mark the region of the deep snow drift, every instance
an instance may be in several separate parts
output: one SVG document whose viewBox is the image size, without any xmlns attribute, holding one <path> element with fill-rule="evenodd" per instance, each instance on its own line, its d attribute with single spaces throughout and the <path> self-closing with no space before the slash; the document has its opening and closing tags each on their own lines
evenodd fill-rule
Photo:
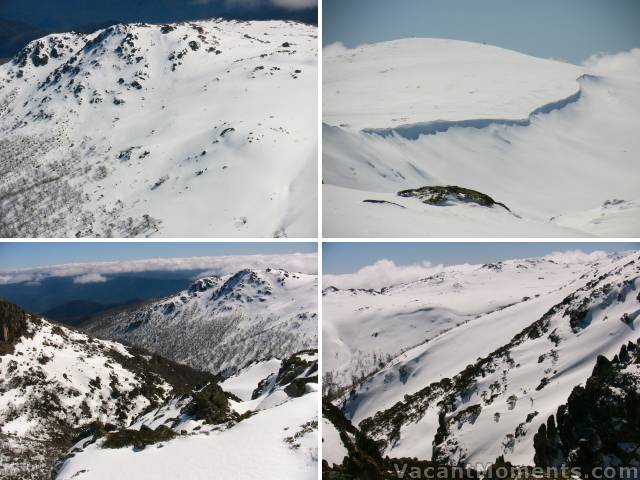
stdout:
<svg viewBox="0 0 640 480">
<path fill-rule="evenodd" d="M 441 39 L 405 39 L 348 49 L 332 47 L 324 49 L 323 86 L 323 209 L 325 236 L 347 237 L 460 236 L 524 236 L 547 237 L 584 236 L 637 236 L 640 231 L 640 184 L 636 159 L 640 154 L 640 138 L 635 134 L 640 102 L 640 50 L 594 59 L 582 66 L 536 58 L 491 46 Z M 453 186 L 472 189 L 506 205 L 510 210 L 452 198 L 430 203 L 396 195 L 402 190 L 427 186 Z"/>
<path fill-rule="evenodd" d="M 0 235 L 7 237 L 56 236 L 229 236 L 234 237 L 315 236 L 317 225 L 316 167 L 317 147 L 317 27 L 287 21 L 247 22 L 213 20 L 166 25 L 131 24 L 114 26 L 88 35 L 72 33 L 50 35 L 30 43 L 11 61 L 0 67 Z"/>
<path fill-rule="evenodd" d="M 562 403 L 566 402 L 574 387 L 583 384 L 593 371 L 598 354 L 612 359 L 624 344 L 638 340 L 637 323 L 640 312 L 640 257 L 637 251 L 610 255 L 584 263 L 562 258 L 541 258 L 509 261 L 485 265 L 447 267 L 427 278 L 378 290 L 351 290 L 325 289 L 323 332 L 323 388 L 351 421 L 372 439 L 383 443 L 383 454 L 392 457 L 414 457 L 448 464 L 490 462 L 501 456 L 517 465 L 534 465 L 533 436 Z M 344 452 L 338 444 L 327 447 L 334 462 Z M 330 431 L 323 441 L 335 441 L 337 436 Z"/>
</svg>

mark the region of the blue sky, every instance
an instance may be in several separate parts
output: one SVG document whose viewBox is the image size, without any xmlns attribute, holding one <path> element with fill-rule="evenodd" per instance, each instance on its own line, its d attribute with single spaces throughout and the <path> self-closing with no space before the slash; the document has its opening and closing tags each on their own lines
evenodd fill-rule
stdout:
<svg viewBox="0 0 640 480">
<path fill-rule="evenodd" d="M 298 19 L 308 21 L 317 21 L 317 7 L 309 8 L 309 0 L 151 0 L 0 0 L 0 18 L 16 21 L 44 29 L 66 28 L 113 21 L 122 22 L 142 21 L 151 22 L 168 22 L 219 16 L 250 19 L 275 18 Z"/>
<path fill-rule="evenodd" d="M 339 41 L 350 47 L 362 44 L 409 37 L 437 37 L 488 43 L 540 57 L 561 59 L 577 64 L 597 52 L 616 53 L 640 46 L 640 0 L 534 0 L 524 1 L 502 0 L 398 0 L 323 0 L 323 44 L 327 45 Z"/>
<path fill-rule="evenodd" d="M 265 242 L 257 243 L 191 243 L 169 242 L 79 242 L 48 243 L 36 242 L 4 243 L 0 244 L 0 271 L 14 269 L 38 267 L 70 263 L 109 261 L 124 261 L 154 258 L 173 258 L 184 257 L 248 255 L 263 254 L 312 253 L 316 251 L 316 243 Z"/>
<path fill-rule="evenodd" d="M 466 263 L 489 263 L 502 260 L 542 256 L 553 252 L 578 250 L 588 253 L 599 250 L 610 252 L 640 249 L 640 243 L 607 243 L 597 242 L 591 243 L 565 242 L 543 243 L 476 243 L 470 242 L 448 243 L 324 243 L 323 248 L 323 273 L 332 274 L 352 273 L 367 265 L 371 265 L 382 259 L 392 260 L 397 266 L 430 262 L 434 264 L 452 265 Z"/>
</svg>

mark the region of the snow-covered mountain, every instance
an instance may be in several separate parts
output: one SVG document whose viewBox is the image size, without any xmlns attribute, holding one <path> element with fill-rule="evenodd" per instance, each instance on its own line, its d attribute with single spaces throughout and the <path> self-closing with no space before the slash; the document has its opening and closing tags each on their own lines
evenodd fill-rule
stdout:
<svg viewBox="0 0 640 480">
<path fill-rule="evenodd" d="M 624 344 L 638 340 L 635 325 L 640 312 L 640 253 L 627 252 L 579 262 L 563 257 L 506 261 L 496 264 L 444 267 L 440 273 L 415 282 L 391 286 L 377 291 L 325 289 L 323 302 L 324 388 L 352 423 L 371 439 L 381 444 L 383 454 L 392 457 L 413 457 L 447 464 L 491 462 L 500 457 L 519 465 L 534 465 L 534 435 L 569 397 L 573 389 L 589 379 L 599 355 L 612 358 Z"/>
<path fill-rule="evenodd" d="M 94 435 L 82 440 L 75 445 L 70 456 L 59 465 L 56 478 L 62 480 L 79 478 L 108 479 L 125 476 L 141 479 L 173 478 L 180 479 L 209 478 L 213 475 L 217 478 L 255 479 L 278 478 L 315 479 L 317 475 L 318 454 L 317 437 L 317 350 L 301 351 L 281 362 L 275 360 L 253 365 L 221 384 L 224 390 L 238 396 L 228 401 L 235 414 L 235 420 L 224 425 L 207 418 L 209 396 L 206 390 L 188 395 L 177 397 L 139 417 L 124 431 L 106 436 Z M 149 432 L 162 432 L 164 437 L 148 439 Z M 246 388 L 254 388 L 253 395 L 246 396 Z"/>
<path fill-rule="evenodd" d="M 349 49 L 330 47 L 323 51 L 323 212 L 326 236 L 366 237 L 541 236 L 637 236 L 640 231 L 640 180 L 635 159 L 640 155 L 640 140 L 634 130 L 640 105 L 640 49 L 599 59 L 580 66 L 529 56 L 492 46 L 444 39 L 402 39 Z M 424 192 L 426 186 L 436 190 Z"/>
<path fill-rule="evenodd" d="M 230 275 L 199 278 L 187 290 L 160 300 L 97 317 L 82 325 L 84 329 L 100 337 L 140 346 L 195 368 L 228 375 L 255 362 L 276 358 L 282 359 L 304 349 L 317 347 L 317 276 L 278 269 L 242 270 Z"/>
<path fill-rule="evenodd" d="M 86 432 L 98 428 L 113 430 L 124 428 L 140 415 L 149 410 L 158 407 L 173 396 L 186 394 L 198 386 L 207 384 L 208 391 L 219 396 L 215 412 L 220 423 L 232 420 L 234 416 L 225 396 L 217 385 L 215 376 L 194 370 L 140 350 L 127 347 L 117 343 L 100 340 L 29 314 L 14 305 L 0 300 L 0 476 L 4 479 L 35 479 L 50 478 L 53 466 L 80 437 L 86 436 Z"/>
<path fill-rule="evenodd" d="M 317 27 L 286 21 L 244 22 L 215 20 L 163 25 L 136 24 L 116 25 L 89 35 L 75 33 L 55 34 L 30 42 L 12 61 L 0 66 L 0 231 L 6 237 L 57 236 L 314 236 L 316 231 L 317 83 Z"/>
</svg>

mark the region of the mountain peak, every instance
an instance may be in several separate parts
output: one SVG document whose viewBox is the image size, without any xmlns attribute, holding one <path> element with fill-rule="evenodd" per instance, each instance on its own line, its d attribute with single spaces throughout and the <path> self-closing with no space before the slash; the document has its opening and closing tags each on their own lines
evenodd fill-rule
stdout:
<svg viewBox="0 0 640 480">
<path fill-rule="evenodd" d="M 188 293 L 200 293 L 211 289 L 218 286 L 220 281 L 220 276 L 210 276 L 206 277 L 200 278 L 193 282 L 188 289 Z"/>
</svg>

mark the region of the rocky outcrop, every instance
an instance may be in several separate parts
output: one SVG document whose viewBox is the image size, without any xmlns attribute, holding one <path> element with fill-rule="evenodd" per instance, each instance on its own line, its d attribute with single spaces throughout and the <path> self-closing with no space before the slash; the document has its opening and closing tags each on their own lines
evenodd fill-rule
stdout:
<svg viewBox="0 0 640 480">
<path fill-rule="evenodd" d="M 630 342 L 622 347 L 619 353 L 610 361 L 603 356 L 599 356 L 591 376 L 584 385 L 575 387 L 566 403 L 559 407 L 555 416 L 549 417 L 547 423 L 541 426 L 534 438 L 536 466 L 545 467 L 556 467 L 564 465 L 581 468 L 585 473 L 596 467 L 609 466 L 640 466 L 640 339 L 637 343 Z"/>
</svg>

